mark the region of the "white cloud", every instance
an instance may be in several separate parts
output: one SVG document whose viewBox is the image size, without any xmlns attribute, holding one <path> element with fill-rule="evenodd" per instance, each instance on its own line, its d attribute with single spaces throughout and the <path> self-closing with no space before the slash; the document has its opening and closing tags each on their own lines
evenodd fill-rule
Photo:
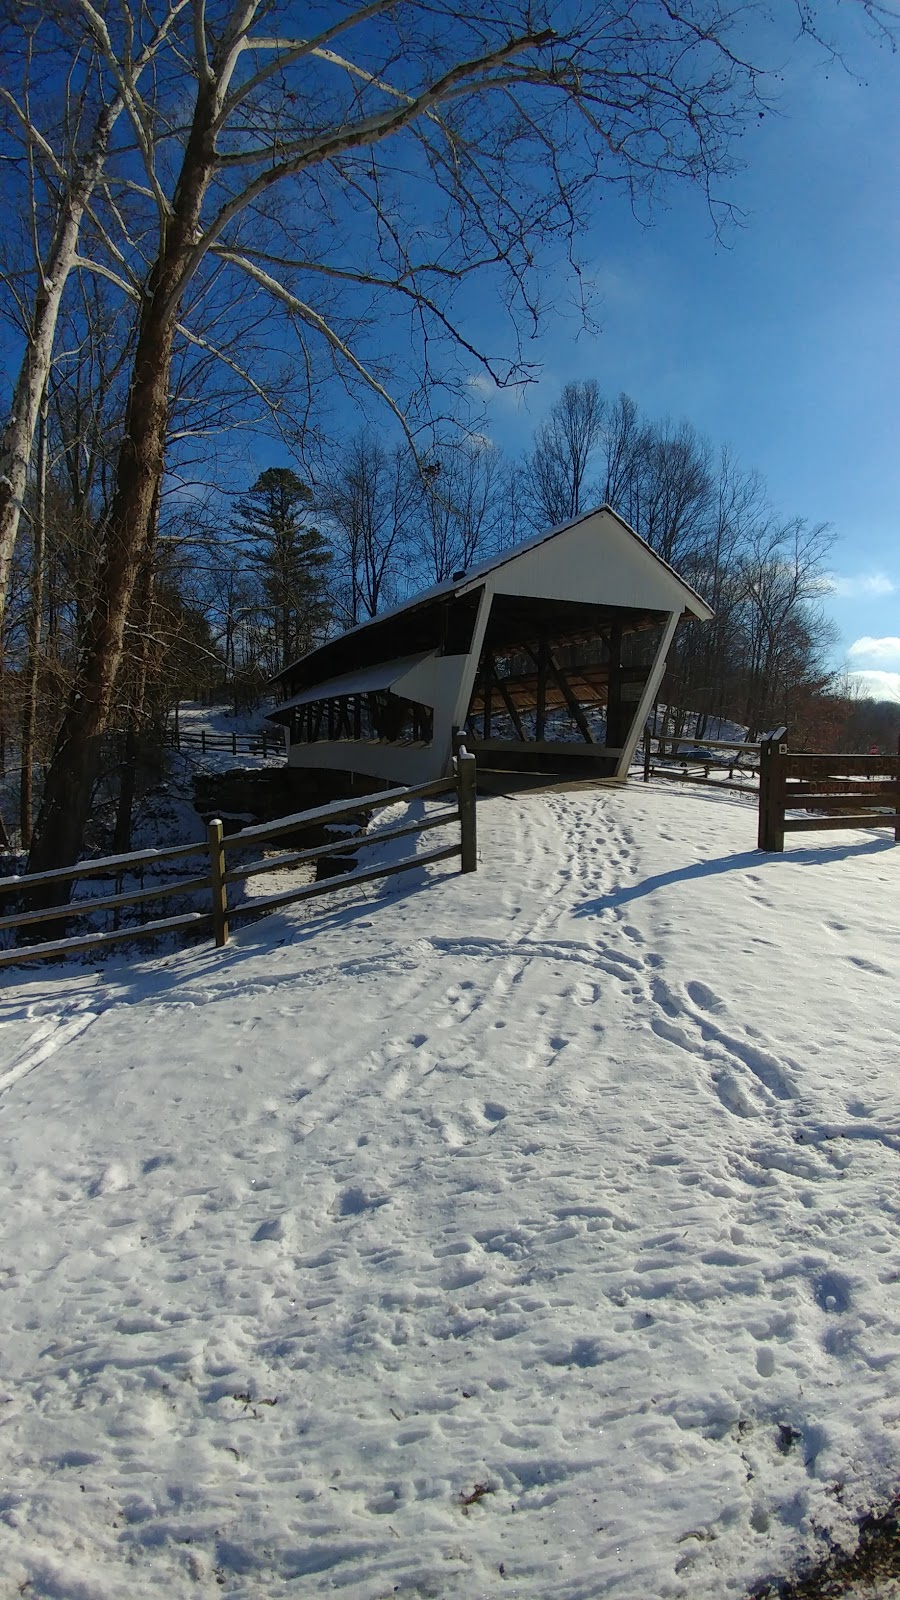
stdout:
<svg viewBox="0 0 900 1600">
<path fill-rule="evenodd" d="M 896 592 L 897 585 L 883 572 L 875 572 L 850 576 L 831 575 L 829 579 L 829 591 L 839 597 L 846 598 L 876 598 L 888 596 Z"/>
<path fill-rule="evenodd" d="M 900 703 L 900 672 L 874 671 L 854 671 L 847 674 L 848 679 L 853 687 L 857 689 L 863 697 L 881 701 L 886 700 Z"/>
<path fill-rule="evenodd" d="M 471 393 L 476 396 L 479 402 L 492 404 L 509 411 L 518 412 L 525 406 L 527 391 L 535 386 L 521 382 L 505 385 L 497 385 L 490 376 L 483 372 L 476 372 L 467 378 L 466 383 Z"/>
<path fill-rule="evenodd" d="M 869 636 L 864 636 L 853 642 L 848 651 L 848 659 L 876 667 L 900 667 L 900 636 L 886 636 L 878 638 Z"/>
<path fill-rule="evenodd" d="M 497 448 L 494 440 L 486 433 L 466 429 L 465 436 L 468 444 L 475 454 L 486 450 L 493 450 Z"/>
</svg>

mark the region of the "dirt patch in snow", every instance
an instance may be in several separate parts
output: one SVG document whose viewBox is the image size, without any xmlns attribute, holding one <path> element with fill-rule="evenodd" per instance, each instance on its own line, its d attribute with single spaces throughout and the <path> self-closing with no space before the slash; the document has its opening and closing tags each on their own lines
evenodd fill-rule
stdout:
<svg viewBox="0 0 900 1600">
<path fill-rule="evenodd" d="M 865 1516 L 859 1523 L 859 1541 L 855 1551 L 833 1550 L 824 1559 L 791 1578 L 766 1581 L 751 1592 L 747 1600 L 851 1600 L 891 1600 L 900 1595 L 900 1496 L 897 1496 L 885 1512 Z"/>
</svg>

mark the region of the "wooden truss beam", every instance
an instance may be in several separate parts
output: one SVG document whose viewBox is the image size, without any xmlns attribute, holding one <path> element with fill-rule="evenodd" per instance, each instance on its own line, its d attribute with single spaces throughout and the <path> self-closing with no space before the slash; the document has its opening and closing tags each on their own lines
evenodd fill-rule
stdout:
<svg viewBox="0 0 900 1600">
<path fill-rule="evenodd" d="M 617 621 L 609 628 L 609 667 L 607 713 L 607 738 L 610 743 L 617 745 L 623 745 L 625 734 L 634 714 L 634 707 L 625 708 L 622 699 L 623 676 L 621 659 L 622 653 L 623 632 L 622 623 Z"/>
<path fill-rule="evenodd" d="M 539 696 L 540 700 L 540 691 L 542 660 L 545 674 L 548 667 L 561 692 L 567 706 L 586 743 L 593 744 L 595 741 L 583 711 L 572 689 L 565 672 L 560 666 L 552 650 L 543 642 L 540 653 L 536 653 L 530 645 L 525 647 L 538 668 Z M 542 737 L 543 729 L 535 736 Z M 546 689 L 544 689 L 544 700 L 546 697 Z"/>
<path fill-rule="evenodd" d="M 497 678 L 496 682 L 502 699 L 512 722 L 519 740 L 525 742 L 526 736 L 518 711 L 508 689 L 502 679 Z"/>
<path fill-rule="evenodd" d="M 491 734 L 492 710 L 492 683 L 495 673 L 495 664 L 493 654 L 489 651 L 485 651 L 482 680 L 483 684 L 482 696 L 483 700 L 482 732 L 484 738 L 489 738 Z"/>
<path fill-rule="evenodd" d="M 546 641 L 542 637 L 536 655 L 528 645 L 528 653 L 532 655 L 537 667 L 537 684 L 535 740 L 543 740 L 545 731 L 547 673 L 547 650 Z"/>
</svg>

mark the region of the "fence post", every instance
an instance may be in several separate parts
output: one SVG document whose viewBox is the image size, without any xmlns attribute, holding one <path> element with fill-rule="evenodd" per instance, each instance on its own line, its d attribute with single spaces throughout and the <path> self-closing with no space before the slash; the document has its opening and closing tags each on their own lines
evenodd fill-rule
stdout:
<svg viewBox="0 0 900 1600">
<path fill-rule="evenodd" d="M 201 750 L 204 755 L 206 752 L 206 733 L 205 729 L 201 731 Z"/>
<path fill-rule="evenodd" d="M 461 745 L 455 761 L 461 836 L 461 873 L 476 871 L 477 866 L 476 797 L 476 758 Z"/>
<path fill-rule="evenodd" d="M 644 748 L 643 771 L 643 780 L 646 784 L 650 780 L 651 766 L 651 748 L 652 736 L 650 732 L 649 720 L 644 729 Z"/>
<path fill-rule="evenodd" d="M 900 736 L 898 736 L 897 746 L 898 769 L 895 776 L 894 793 L 894 814 L 900 817 Z M 896 823 L 894 833 L 896 843 L 900 843 L 900 823 Z"/>
<path fill-rule="evenodd" d="M 233 731 L 232 736 L 232 753 L 235 758 L 238 752 L 237 745 L 237 733 Z"/>
<path fill-rule="evenodd" d="M 760 770 L 758 848 L 764 851 L 780 853 L 784 848 L 784 815 L 786 792 L 786 765 L 787 745 L 785 741 L 786 730 L 778 730 L 774 735 L 761 741 L 759 750 Z"/>
<path fill-rule="evenodd" d="M 223 947 L 228 941 L 227 887 L 224 878 L 225 866 L 224 835 L 223 824 L 220 819 L 214 819 L 209 822 L 208 832 L 212 901 L 212 916 L 214 937 L 216 947 Z"/>
</svg>

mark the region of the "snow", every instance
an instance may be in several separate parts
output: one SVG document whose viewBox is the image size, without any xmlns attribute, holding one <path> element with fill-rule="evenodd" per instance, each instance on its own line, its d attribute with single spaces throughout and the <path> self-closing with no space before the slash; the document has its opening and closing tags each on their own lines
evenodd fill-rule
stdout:
<svg viewBox="0 0 900 1600">
<path fill-rule="evenodd" d="M 222 703 L 207 705 L 199 701 L 186 701 L 179 704 L 177 716 L 177 723 L 180 733 L 198 736 L 203 732 L 218 736 L 230 736 L 236 732 L 239 736 L 261 734 L 265 731 L 272 737 L 273 727 L 265 721 L 266 707 L 251 708 L 236 712 L 232 704 Z M 275 737 L 280 730 L 274 729 Z"/>
<path fill-rule="evenodd" d="M 170 752 L 169 766 L 174 786 L 179 795 L 187 796 L 195 773 L 229 773 L 239 769 L 255 771 L 285 766 L 286 750 L 282 743 L 282 730 L 264 719 L 267 706 L 235 712 L 233 706 L 222 704 L 208 706 L 200 702 L 182 702 L 178 709 L 177 724 L 179 735 L 185 741 L 178 752 Z M 200 741 L 203 732 L 221 741 L 237 735 L 239 747 L 236 755 L 230 748 L 201 748 Z M 266 741 L 264 754 L 262 743 L 264 736 Z M 251 748 L 259 740 L 259 748 Z"/>
<path fill-rule="evenodd" d="M 895 1074 L 900 954 L 894 846 L 875 831 L 805 836 L 779 857 L 755 851 L 755 811 L 739 798 L 662 783 L 480 800 L 480 871 L 426 869 L 274 915 L 237 933 L 227 947 L 6 974 L 0 980 L 0 1170 L 6 1222 L 2 1247 L 0 1593 L 85 1600 L 222 1594 L 248 1600 L 316 1596 L 555 1600 L 722 1600 L 835 1539 L 852 1544 L 855 1515 L 895 1491 L 900 1441 L 900 1094 Z"/>
</svg>

